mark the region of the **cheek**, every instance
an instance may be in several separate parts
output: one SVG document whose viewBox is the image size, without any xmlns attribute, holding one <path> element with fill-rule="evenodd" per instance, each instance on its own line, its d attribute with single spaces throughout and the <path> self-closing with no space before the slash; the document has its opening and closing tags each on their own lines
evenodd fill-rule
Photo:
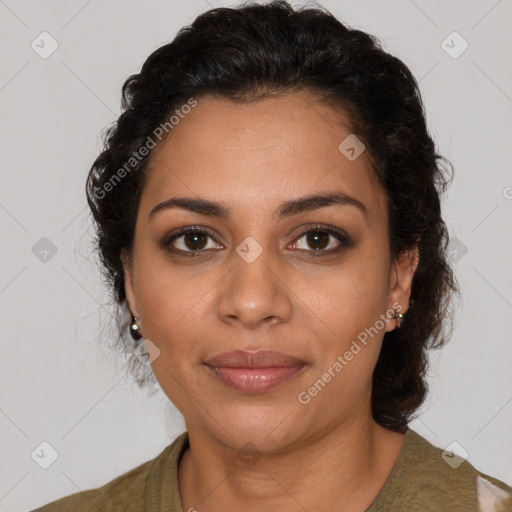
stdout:
<svg viewBox="0 0 512 512">
<path fill-rule="evenodd" d="M 208 299 L 209 293 L 214 292 L 205 280 L 187 281 L 173 279 L 163 274 L 153 280 L 147 273 L 147 278 L 139 290 L 138 299 L 141 305 L 140 310 L 143 321 L 143 331 L 145 336 L 153 339 L 162 350 L 186 352 L 192 348 L 186 339 L 197 339 L 197 334 L 200 330 L 202 324 L 205 320 L 203 309 Z"/>
<path fill-rule="evenodd" d="M 386 325 L 380 316 L 386 312 L 388 291 L 387 284 L 388 278 L 385 268 L 386 262 L 372 257 L 370 251 L 358 253 L 330 273 L 329 278 L 309 282 L 301 292 L 301 297 L 308 297 L 307 307 L 316 314 L 311 316 L 320 328 L 315 343 L 319 345 L 317 365 L 314 370 L 315 377 L 323 381 L 329 381 L 329 391 L 323 395 L 323 400 L 334 401 L 342 400 L 344 404 L 356 406 L 355 397 L 359 397 L 369 389 L 374 368 L 377 361 Z M 322 319 L 319 323 L 316 318 Z M 333 373 L 336 377 L 330 378 Z"/>
<path fill-rule="evenodd" d="M 161 338 L 162 334 L 167 332 L 171 334 L 174 327 L 178 327 L 180 322 L 186 321 L 195 314 L 194 308 L 208 292 L 212 285 L 208 282 L 207 275 L 197 279 L 198 272 L 193 270 L 193 265 L 175 265 L 167 254 L 146 236 L 140 235 L 141 242 L 135 252 L 135 279 L 134 286 L 139 312 L 145 328 L 145 333 L 151 334 L 156 338 Z"/>
<path fill-rule="evenodd" d="M 381 313 L 385 312 L 387 306 L 388 292 L 388 278 L 385 261 L 375 259 L 372 255 L 359 251 L 353 253 L 343 264 L 331 268 L 328 273 L 318 273 L 301 283 L 299 295 L 302 301 L 311 312 L 313 317 L 319 317 L 333 333 L 343 333 L 344 337 L 355 337 L 364 329 L 373 325 Z"/>
</svg>

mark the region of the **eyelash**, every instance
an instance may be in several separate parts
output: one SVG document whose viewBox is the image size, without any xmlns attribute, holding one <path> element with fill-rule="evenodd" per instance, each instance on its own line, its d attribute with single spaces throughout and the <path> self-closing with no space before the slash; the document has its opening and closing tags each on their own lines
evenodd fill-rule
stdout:
<svg viewBox="0 0 512 512">
<path fill-rule="evenodd" d="M 309 226 L 298 234 L 293 243 L 308 234 L 318 232 L 327 234 L 333 237 L 341 243 L 337 248 L 328 250 L 304 249 L 298 249 L 298 251 L 311 253 L 307 256 L 312 257 L 327 256 L 337 254 L 346 248 L 352 247 L 352 242 L 349 236 L 345 233 L 334 229 L 328 226 L 324 226 L 316 223 L 314 226 Z M 163 240 L 161 246 L 174 256 L 195 257 L 199 256 L 208 251 L 204 249 L 192 250 L 185 250 L 173 248 L 171 245 L 174 241 L 184 235 L 192 233 L 205 235 L 215 240 L 213 234 L 207 229 L 197 226 L 192 226 L 181 229 Z M 215 251 L 220 249 L 212 249 Z"/>
</svg>

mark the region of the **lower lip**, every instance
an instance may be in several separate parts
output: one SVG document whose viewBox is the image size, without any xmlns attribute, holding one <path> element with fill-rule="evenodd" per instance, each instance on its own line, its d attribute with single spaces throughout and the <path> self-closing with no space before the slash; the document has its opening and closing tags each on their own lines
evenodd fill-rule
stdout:
<svg viewBox="0 0 512 512">
<path fill-rule="evenodd" d="M 263 392 L 272 388 L 286 381 L 303 369 L 307 365 L 287 367 L 244 368 L 222 367 L 214 367 L 206 365 L 209 370 L 220 380 L 226 384 L 240 391 L 251 393 Z"/>
</svg>

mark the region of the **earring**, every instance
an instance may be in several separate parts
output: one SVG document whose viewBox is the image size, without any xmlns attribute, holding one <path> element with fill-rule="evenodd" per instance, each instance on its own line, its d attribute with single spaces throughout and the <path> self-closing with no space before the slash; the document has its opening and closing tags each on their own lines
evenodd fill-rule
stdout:
<svg viewBox="0 0 512 512">
<path fill-rule="evenodd" d="M 133 339 L 136 341 L 140 340 L 142 338 L 142 334 L 140 330 L 140 326 L 137 324 L 138 318 L 132 315 L 132 319 L 129 327 L 130 333 Z"/>
<path fill-rule="evenodd" d="M 400 328 L 402 324 L 403 320 L 404 314 L 400 313 L 395 310 L 395 314 L 394 314 L 393 318 L 397 318 L 398 319 L 397 324 L 397 328 Z"/>
</svg>

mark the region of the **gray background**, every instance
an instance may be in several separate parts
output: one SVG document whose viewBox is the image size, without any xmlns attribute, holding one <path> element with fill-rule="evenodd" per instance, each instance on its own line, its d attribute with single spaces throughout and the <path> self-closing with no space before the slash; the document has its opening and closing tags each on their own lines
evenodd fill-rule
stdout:
<svg viewBox="0 0 512 512">
<path fill-rule="evenodd" d="M 110 321 L 107 299 L 90 247 L 92 231 L 84 193 L 85 176 L 100 147 L 99 132 L 120 114 L 120 88 L 126 77 L 137 72 L 150 52 L 172 39 L 178 29 L 212 6 L 236 4 L 217 1 L 30 1 L 0 0 L 0 123 L 1 157 L 0 221 L 2 233 L 2 264 L 0 268 L 0 300 L 2 347 L 0 362 L 0 511 L 25 511 L 65 495 L 98 486 L 156 455 L 185 428 L 182 419 L 161 392 L 150 398 L 124 379 L 123 365 L 97 346 L 101 329 L 107 329 Z M 343 21 L 381 37 L 384 47 L 405 61 L 420 81 L 427 110 L 429 126 L 441 152 L 455 165 L 455 178 L 443 202 L 445 219 L 454 238 L 452 255 L 464 297 L 458 308 L 453 338 L 445 348 L 431 355 L 430 395 L 411 427 L 442 449 L 455 441 L 469 454 L 468 460 L 482 471 L 512 484 L 512 338 L 512 238 L 511 115 L 512 111 L 511 0 L 447 1 L 395 0 L 320 2 Z M 58 459 L 44 470 L 30 456 L 46 440 L 58 453 Z M 44 59 L 30 45 L 51 48 L 46 31 L 59 43 L 55 53 Z M 58 252 L 41 252 L 48 244 L 49 239 Z"/>
</svg>

